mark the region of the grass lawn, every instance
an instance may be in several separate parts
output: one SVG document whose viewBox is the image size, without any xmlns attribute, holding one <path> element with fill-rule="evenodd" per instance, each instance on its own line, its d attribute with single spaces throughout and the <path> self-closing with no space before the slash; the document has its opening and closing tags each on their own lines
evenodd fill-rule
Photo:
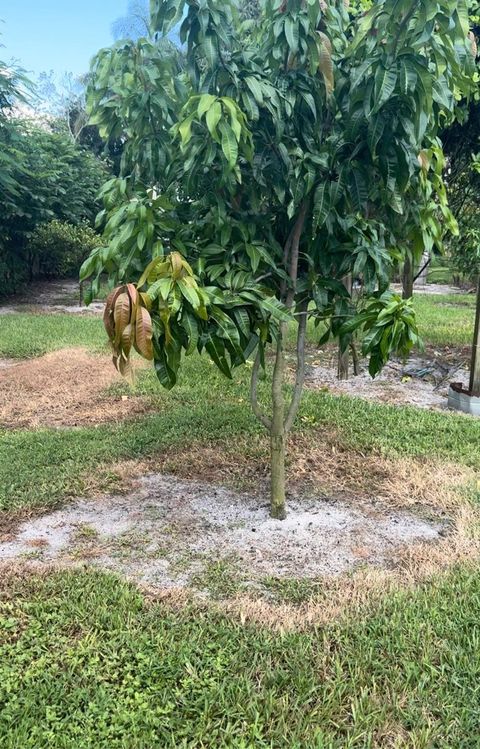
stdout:
<svg viewBox="0 0 480 749">
<path fill-rule="evenodd" d="M 232 382 L 225 379 L 205 357 L 186 358 L 179 384 L 171 393 L 162 390 L 152 370 L 143 372 L 136 387 L 137 394 L 150 396 L 158 409 L 154 415 L 124 424 L 78 429 L 0 432 L 0 510 L 55 506 L 63 497 L 82 494 L 91 483 L 91 477 L 99 465 L 108 467 L 98 475 L 101 486 L 109 486 L 108 464 L 128 458 L 150 457 L 172 446 L 184 447 L 193 442 L 233 441 L 237 435 L 259 434 L 261 430 L 248 405 L 248 368 L 238 369 Z M 311 433 L 313 440 L 322 439 L 322 432 L 334 429 L 338 440 L 344 447 L 396 456 L 436 456 L 480 468 L 480 424 L 475 420 L 455 415 L 369 403 L 357 399 L 310 391 L 306 393 L 296 428 Z M 0 331 L 0 354 L 4 356 L 29 356 L 65 346 L 89 346 L 96 350 L 104 345 L 105 338 L 100 318 L 66 316 L 19 314 L 4 317 Z M 417 295 L 415 302 L 423 334 L 427 340 L 439 345 L 455 339 L 457 344 L 468 342 L 473 324 L 472 296 L 460 294 L 458 299 Z M 119 385 L 128 393 L 128 386 Z"/>
<path fill-rule="evenodd" d="M 0 357 L 15 358 L 26 358 L 39 356 L 48 352 L 68 347 L 81 346 L 96 350 L 105 350 L 107 345 L 101 318 L 87 315 L 17 313 L 3 316 L 0 328 Z M 438 295 L 416 294 L 414 298 L 421 335 L 427 343 L 442 346 L 459 346 L 470 345 L 473 337 L 475 295 L 468 294 L 450 295 Z M 308 328 L 308 341 L 313 347 L 324 331 L 323 327 L 316 329 L 311 321 Z M 288 348 L 295 349 L 295 335 L 289 335 Z"/>
<path fill-rule="evenodd" d="M 73 346 L 81 346 L 91 348 L 95 350 L 104 350 L 106 346 L 106 338 L 101 319 L 97 317 L 66 314 L 41 314 L 20 313 L 1 316 L 0 335 L 0 357 L 11 358 L 27 358 L 39 356 L 52 351 Z"/>
<path fill-rule="evenodd" d="M 374 611 L 359 613 L 347 620 L 309 633 L 280 634 L 230 621 L 216 612 L 191 609 L 172 611 L 163 604 L 147 604 L 135 589 L 111 576 L 90 572 L 57 574 L 40 580 L 34 577 L 4 583 L 4 602 L 0 612 L 0 730 L 2 749 L 157 749 L 204 748 L 273 749 L 365 749 L 369 747 L 390 747 L 474 749 L 480 732 L 479 699 L 480 661 L 478 654 L 480 607 L 480 575 L 459 569 L 443 579 L 410 592 L 386 597 Z"/>
<path fill-rule="evenodd" d="M 158 410 L 154 415 L 121 424 L 86 428 L 3 431 L 0 435 L 0 510 L 54 506 L 63 496 L 83 494 L 98 466 L 129 458 L 151 457 L 173 446 L 184 448 L 195 442 L 235 441 L 235 437 L 259 434 L 262 430 L 252 415 L 248 402 L 248 370 L 238 370 L 233 383 L 227 380 L 212 367 L 207 358 L 188 358 L 178 387 L 169 393 L 160 388 L 153 372 L 145 372 L 137 386 L 137 393 L 152 395 Z M 436 456 L 480 468 L 480 422 L 466 417 L 411 408 L 369 403 L 357 398 L 337 397 L 317 391 L 308 391 L 305 395 L 296 428 L 312 436 L 312 440 L 321 440 L 334 429 L 337 443 L 355 450 L 380 452 L 390 456 Z M 108 468 L 97 476 L 103 484 L 108 483 Z"/>
<path fill-rule="evenodd" d="M 475 295 L 428 295 L 416 294 L 413 299 L 421 336 L 425 342 L 437 346 L 446 346 L 450 347 L 463 346 L 471 346 L 473 338 L 475 315 Z"/>
<path fill-rule="evenodd" d="M 174 608 L 144 598 L 136 588 L 109 574 L 86 570 L 45 575 L 0 575 L 0 746 L 4 749 L 323 749 L 471 749 L 480 746 L 479 686 L 480 682 L 480 577 L 478 570 L 457 567 L 413 589 L 390 594 L 328 626 L 301 632 L 278 633 L 225 616 L 211 606 Z M 153 399 L 155 414 L 124 423 L 84 428 L 3 431 L 0 435 L 0 508 L 6 515 L 20 509 L 35 512 L 114 480 L 112 465 L 126 459 L 154 458 L 173 446 L 183 450 L 195 442 L 236 445 L 237 451 L 255 451 L 261 431 L 248 406 L 248 368 L 240 369 L 230 383 L 204 358 L 187 358 L 178 387 L 169 393 L 161 389 L 152 371 L 141 372 L 135 392 Z M 480 469 L 480 421 L 458 415 L 378 404 L 316 391 L 306 392 L 296 429 L 314 444 L 334 436 L 335 444 L 365 454 L 436 457 Z M 25 357 L 75 345 L 101 350 L 105 341 L 100 319 L 59 315 L 17 315 L 4 317 L 0 329 L 0 356 Z M 468 345 L 473 323 L 472 298 L 418 296 L 415 301 L 424 337 L 434 345 Z M 288 594 L 289 604 L 302 604 L 309 580 L 301 580 Z"/>
</svg>

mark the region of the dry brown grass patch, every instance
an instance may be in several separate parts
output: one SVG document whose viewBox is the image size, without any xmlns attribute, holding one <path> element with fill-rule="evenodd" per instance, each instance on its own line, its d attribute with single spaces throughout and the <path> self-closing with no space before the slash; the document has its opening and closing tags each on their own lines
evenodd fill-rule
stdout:
<svg viewBox="0 0 480 749">
<path fill-rule="evenodd" d="M 109 356 L 92 354 L 82 349 L 72 348 L 50 353 L 39 358 L 20 362 L 14 366 L 0 369 L 0 426 L 7 428 L 27 428 L 93 425 L 111 421 L 118 421 L 150 411 L 149 400 L 145 398 L 107 394 L 106 389 L 116 382 L 122 381 L 112 364 Z"/>
</svg>

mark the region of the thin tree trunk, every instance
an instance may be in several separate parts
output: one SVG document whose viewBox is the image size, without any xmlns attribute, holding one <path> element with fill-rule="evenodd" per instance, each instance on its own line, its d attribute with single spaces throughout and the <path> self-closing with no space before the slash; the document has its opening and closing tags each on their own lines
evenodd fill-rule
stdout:
<svg viewBox="0 0 480 749">
<path fill-rule="evenodd" d="M 470 394 L 477 397 L 480 396 L 480 278 L 477 287 L 477 295 L 476 314 L 475 329 L 472 350 L 472 355 L 470 373 L 470 384 L 469 386 Z"/>
<path fill-rule="evenodd" d="M 359 357 L 356 345 L 354 341 L 352 341 L 350 345 L 350 349 L 352 356 L 353 366 L 354 372 L 354 376 L 359 376 L 360 372 Z"/>
<path fill-rule="evenodd" d="M 403 299 L 409 299 L 413 297 L 414 276 L 414 272 L 413 265 L 411 258 L 407 255 L 404 265 L 402 282 L 403 282 Z"/>
<path fill-rule="evenodd" d="M 271 451 L 271 516 L 276 519 L 283 520 L 286 516 L 285 462 L 285 402 L 283 389 L 285 374 L 285 364 L 284 341 L 286 327 L 283 322 L 280 326 L 272 384 L 272 418 L 270 431 Z"/>
<path fill-rule="evenodd" d="M 339 345 L 338 356 L 337 376 L 339 380 L 349 380 L 349 370 L 350 352 L 347 347 L 343 353 Z M 349 274 L 342 279 L 342 282 L 350 295 L 352 294 L 353 281 L 352 274 Z"/>
<path fill-rule="evenodd" d="M 299 408 L 305 373 L 305 343 L 308 303 L 304 302 L 300 305 L 297 345 L 297 373 L 293 395 L 287 412 L 284 393 L 286 363 L 284 345 L 288 325 L 282 321 L 279 326 L 275 362 L 272 383 L 272 417 L 267 417 L 258 403 L 258 380 L 262 357 L 262 349 L 259 347 L 252 371 L 250 397 L 254 414 L 269 432 L 271 451 L 271 498 L 270 513 L 273 518 L 283 520 L 286 516 L 286 496 L 285 473 L 286 438 Z M 307 201 L 302 206 L 296 221 L 286 241 L 284 248 L 284 264 L 289 266 L 290 286 L 285 281 L 281 287 L 281 298 L 288 310 L 293 311 L 295 304 L 301 236 L 304 228 L 307 211 Z"/>
</svg>

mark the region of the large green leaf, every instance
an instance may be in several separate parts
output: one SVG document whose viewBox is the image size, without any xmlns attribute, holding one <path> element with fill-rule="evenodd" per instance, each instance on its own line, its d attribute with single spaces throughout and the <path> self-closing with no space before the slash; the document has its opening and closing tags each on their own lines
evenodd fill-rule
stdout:
<svg viewBox="0 0 480 749">
<path fill-rule="evenodd" d="M 374 103 L 372 113 L 378 112 L 381 108 L 391 97 L 395 90 L 398 76 L 396 68 L 386 68 L 382 65 L 380 65 L 375 74 L 374 97 Z"/>
<path fill-rule="evenodd" d="M 219 126 L 219 130 L 221 134 L 221 142 L 222 150 L 228 164 L 231 169 L 236 165 L 238 157 L 238 144 L 231 126 L 226 121 L 222 121 Z"/>
</svg>

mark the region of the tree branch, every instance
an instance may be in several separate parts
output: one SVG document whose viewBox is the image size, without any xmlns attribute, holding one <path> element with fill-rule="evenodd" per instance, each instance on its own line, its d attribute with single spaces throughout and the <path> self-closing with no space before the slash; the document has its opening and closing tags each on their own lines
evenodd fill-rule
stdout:
<svg viewBox="0 0 480 749">
<path fill-rule="evenodd" d="M 253 366 L 251 378 L 250 397 L 253 413 L 267 430 L 271 430 L 271 421 L 262 411 L 258 402 L 258 380 L 261 358 L 260 343 Z"/>
<path fill-rule="evenodd" d="M 305 346 L 307 322 L 308 317 L 306 313 L 307 302 L 302 303 L 302 313 L 299 318 L 299 322 L 297 338 L 297 361 L 296 380 L 294 390 L 287 417 L 284 425 L 285 433 L 289 432 L 297 415 L 301 400 L 305 379 Z"/>
<path fill-rule="evenodd" d="M 287 296 L 286 304 L 287 308 L 291 309 L 295 297 L 297 280 L 300 242 L 305 223 L 307 208 L 307 201 L 305 200 L 302 205 L 294 228 L 291 243 L 290 268 L 289 274 L 292 284 Z"/>
</svg>

